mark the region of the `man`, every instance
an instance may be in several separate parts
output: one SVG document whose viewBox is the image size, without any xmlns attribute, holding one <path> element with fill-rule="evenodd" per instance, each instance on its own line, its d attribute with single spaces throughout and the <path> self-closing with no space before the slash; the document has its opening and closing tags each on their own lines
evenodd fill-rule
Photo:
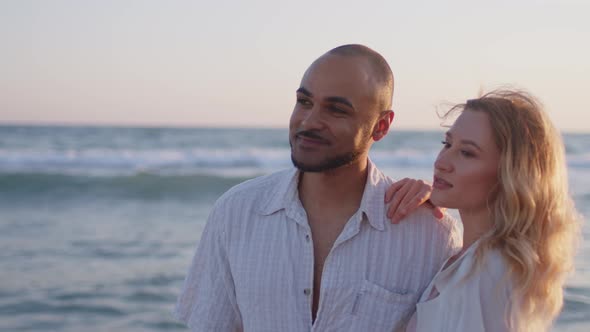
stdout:
<svg viewBox="0 0 590 332">
<path fill-rule="evenodd" d="M 419 209 L 400 224 L 393 225 L 386 221 L 385 190 L 394 182 L 382 174 L 368 158 L 370 146 L 387 134 L 393 117 L 391 102 L 393 91 L 393 76 L 387 62 L 375 51 L 360 45 L 345 45 L 329 51 L 314 62 L 303 76 L 290 122 L 291 157 L 296 168 L 247 181 L 231 189 L 218 200 L 212 210 L 177 305 L 176 315 L 195 331 L 390 331 L 402 327 L 420 295 L 445 259 L 455 250 L 459 243 L 449 220 L 436 221 L 427 209 Z"/>
</svg>

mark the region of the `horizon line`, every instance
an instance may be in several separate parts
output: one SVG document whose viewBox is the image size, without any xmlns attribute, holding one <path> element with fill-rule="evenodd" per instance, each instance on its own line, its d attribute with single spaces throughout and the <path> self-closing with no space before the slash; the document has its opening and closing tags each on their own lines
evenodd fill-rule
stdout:
<svg viewBox="0 0 590 332">
<path fill-rule="evenodd" d="M 110 128 L 145 129 L 236 129 L 288 129 L 288 124 L 283 126 L 264 124 L 253 125 L 249 124 L 226 124 L 222 125 L 214 124 L 203 124 L 199 125 L 195 124 L 166 124 L 144 123 L 108 123 L 72 122 L 49 122 L 9 121 L 4 121 L 0 120 L 0 127 L 77 127 L 100 128 Z M 443 126 L 437 127 L 398 127 L 392 125 L 390 131 L 438 131 L 445 130 L 448 128 Z M 590 129 L 557 129 L 563 133 L 570 134 L 590 134 Z"/>
</svg>

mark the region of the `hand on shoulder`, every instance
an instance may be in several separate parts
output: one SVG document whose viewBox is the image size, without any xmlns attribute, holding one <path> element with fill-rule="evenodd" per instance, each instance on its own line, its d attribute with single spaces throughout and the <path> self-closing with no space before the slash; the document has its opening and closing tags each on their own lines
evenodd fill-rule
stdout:
<svg viewBox="0 0 590 332">
<path fill-rule="evenodd" d="M 397 224 L 404 218 L 422 206 L 428 207 L 432 212 L 435 218 L 440 219 L 444 218 L 444 209 L 434 206 L 429 199 L 432 191 L 432 187 L 428 182 L 417 179 L 404 178 L 404 179 L 393 183 L 387 190 L 385 194 L 385 203 L 390 203 L 387 212 L 387 217 L 390 218 L 392 223 Z"/>
</svg>

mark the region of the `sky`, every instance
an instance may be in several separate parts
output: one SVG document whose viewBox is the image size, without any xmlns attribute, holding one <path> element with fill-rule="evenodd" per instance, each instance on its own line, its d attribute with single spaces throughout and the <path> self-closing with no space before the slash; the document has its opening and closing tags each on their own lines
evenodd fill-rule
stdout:
<svg viewBox="0 0 590 332">
<path fill-rule="evenodd" d="M 435 110 L 478 96 L 478 92 L 508 85 L 528 90 L 540 99 L 557 127 L 563 131 L 590 132 L 590 19 L 590 1 L 581 0 L 411 1 L 320 1 L 237 0 L 195 1 L 127 1 L 0 0 L 0 124 L 71 124 L 153 126 L 287 127 L 301 78 L 310 63 L 330 49 L 343 44 L 360 43 L 375 49 L 387 59 L 395 75 L 394 111 L 396 115 L 392 128 L 411 129 L 432 129 L 441 127 Z"/>
</svg>

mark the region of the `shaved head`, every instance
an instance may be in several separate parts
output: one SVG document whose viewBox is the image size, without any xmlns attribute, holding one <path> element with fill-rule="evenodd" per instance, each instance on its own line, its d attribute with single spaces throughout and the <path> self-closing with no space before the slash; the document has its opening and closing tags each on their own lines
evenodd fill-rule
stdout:
<svg viewBox="0 0 590 332">
<path fill-rule="evenodd" d="M 372 77 L 378 85 L 377 97 L 380 110 L 390 110 L 392 106 L 392 101 L 394 86 L 394 77 L 391 69 L 384 57 L 377 52 L 366 46 L 358 44 L 349 44 L 336 47 L 325 54 L 334 55 L 358 57 L 362 57 L 366 59 L 370 65 L 372 72 Z"/>
</svg>

